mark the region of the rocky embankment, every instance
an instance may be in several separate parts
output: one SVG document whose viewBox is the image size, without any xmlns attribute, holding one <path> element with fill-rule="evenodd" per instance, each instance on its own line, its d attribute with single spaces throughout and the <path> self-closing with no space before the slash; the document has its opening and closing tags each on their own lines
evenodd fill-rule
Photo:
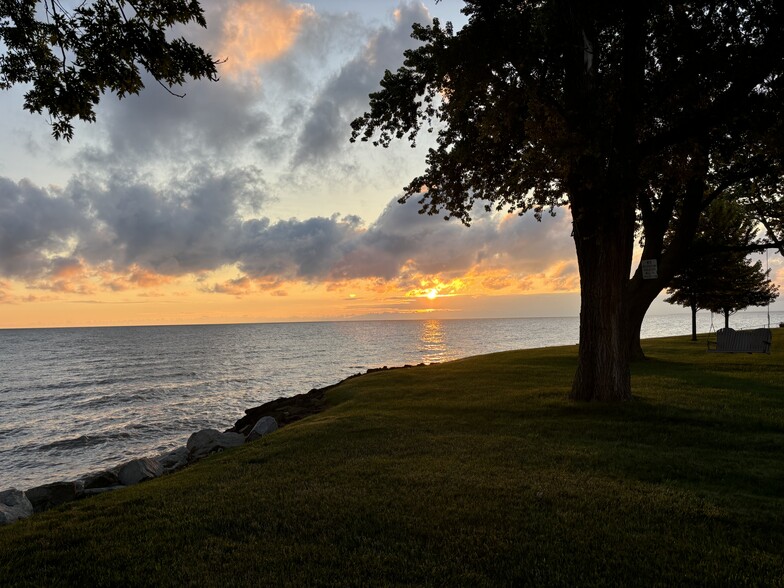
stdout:
<svg viewBox="0 0 784 588">
<path fill-rule="evenodd" d="M 223 432 L 213 429 L 206 429 L 193 433 L 184 446 L 156 456 L 135 459 L 105 471 L 95 473 L 73 481 L 56 482 L 21 491 L 13 488 L 0 492 L 0 525 L 7 524 L 70 501 L 81 499 L 133 485 L 179 470 L 213 453 L 254 441 L 286 425 L 322 411 L 326 408 L 326 392 L 345 381 L 364 374 L 355 374 L 338 383 L 290 397 L 280 398 L 246 410 L 244 415 L 231 428 Z M 385 368 L 369 369 L 368 373 L 397 368 Z M 414 367 L 407 365 L 402 368 Z"/>
</svg>

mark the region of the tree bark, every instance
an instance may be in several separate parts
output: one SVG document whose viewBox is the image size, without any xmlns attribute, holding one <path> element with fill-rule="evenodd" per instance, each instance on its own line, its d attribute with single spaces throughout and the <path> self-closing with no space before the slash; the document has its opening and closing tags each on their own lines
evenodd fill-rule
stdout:
<svg viewBox="0 0 784 588">
<path fill-rule="evenodd" d="M 570 396 L 573 400 L 592 401 L 621 401 L 631 399 L 630 351 L 628 339 L 629 310 L 627 288 L 633 249 L 633 216 L 633 205 L 629 208 L 628 203 L 610 211 L 597 207 L 588 210 L 575 207 L 574 236 L 580 273 L 581 295 L 580 330 L 578 366 Z"/>
<path fill-rule="evenodd" d="M 565 185 L 572 211 L 574 239 L 580 275 L 581 295 L 580 328 L 578 363 L 570 398 L 582 401 L 621 401 L 631 399 L 628 286 L 632 259 L 639 175 L 639 160 L 637 150 L 636 119 L 640 111 L 644 84 L 645 60 L 642 10 L 629 8 L 624 20 L 621 75 L 623 80 L 618 98 L 619 106 L 610 123 L 599 106 L 603 89 L 595 82 L 603 56 L 600 39 L 596 37 L 592 14 L 583 2 L 567 1 L 565 33 L 572 48 L 566 59 L 564 91 L 566 120 L 574 145 L 574 153 L 569 159 Z"/>
<path fill-rule="evenodd" d="M 728 311 L 724 311 L 725 326 L 724 327 L 725 329 L 729 329 L 729 318 L 730 314 Z"/>
</svg>

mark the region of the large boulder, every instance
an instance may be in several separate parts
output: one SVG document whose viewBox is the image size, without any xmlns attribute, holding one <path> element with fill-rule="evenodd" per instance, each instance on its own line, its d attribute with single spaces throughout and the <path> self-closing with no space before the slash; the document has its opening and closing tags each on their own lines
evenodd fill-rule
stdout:
<svg viewBox="0 0 784 588">
<path fill-rule="evenodd" d="M 124 464 L 119 468 L 117 476 L 121 484 L 128 486 L 161 476 L 163 473 L 163 467 L 156 460 L 149 458 L 141 458 L 130 461 Z"/>
<path fill-rule="evenodd" d="M 82 495 L 84 487 L 82 483 L 78 481 L 69 481 L 65 482 L 58 482 L 47 484 L 29 489 L 25 493 L 33 508 L 35 513 L 53 508 L 61 504 L 77 499 Z"/>
<path fill-rule="evenodd" d="M 34 510 L 32 504 L 23 492 L 13 488 L 0 493 L 0 525 L 8 524 L 20 519 L 28 517 L 33 514 Z"/>
<path fill-rule="evenodd" d="M 163 468 L 165 473 L 170 473 L 184 467 L 188 462 L 188 447 L 183 446 L 173 450 L 159 455 L 156 458 Z"/>
<path fill-rule="evenodd" d="M 188 440 L 186 446 L 188 453 L 188 461 L 191 462 L 198 460 L 214 452 L 221 451 L 228 448 L 240 446 L 244 443 L 245 438 L 242 434 L 230 432 L 222 433 L 214 429 L 205 429 L 192 434 Z"/>
<path fill-rule="evenodd" d="M 272 416 L 264 416 L 258 421 L 248 435 L 247 440 L 249 442 L 264 436 L 277 430 L 278 428 L 278 423 Z"/>
<path fill-rule="evenodd" d="M 83 479 L 83 482 L 85 491 L 90 490 L 102 489 L 117 486 L 121 483 L 120 482 L 116 471 L 105 471 L 89 475 Z"/>
</svg>

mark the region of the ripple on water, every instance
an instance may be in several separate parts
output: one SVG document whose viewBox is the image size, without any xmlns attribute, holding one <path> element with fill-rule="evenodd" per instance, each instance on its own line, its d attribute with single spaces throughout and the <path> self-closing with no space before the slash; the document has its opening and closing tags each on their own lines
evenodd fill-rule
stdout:
<svg viewBox="0 0 784 588">
<path fill-rule="evenodd" d="M 100 445 L 117 440 L 129 439 L 132 434 L 118 431 L 106 434 L 80 435 L 76 437 L 59 439 L 42 445 L 37 445 L 37 450 L 42 452 L 55 451 L 53 452 L 64 451 L 69 451 L 75 449 L 80 449 Z"/>
</svg>

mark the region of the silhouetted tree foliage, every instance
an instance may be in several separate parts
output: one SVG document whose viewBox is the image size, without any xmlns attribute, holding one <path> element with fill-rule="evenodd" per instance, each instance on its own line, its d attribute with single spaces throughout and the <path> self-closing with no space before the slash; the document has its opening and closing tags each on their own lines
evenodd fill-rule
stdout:
<svg viewBox="0 0 784 588">
<path fill-rule="evenodd" d="M 50 116 L 53 134 L 57 138 L 71 139 L 73 135 L 72 119 L 95 121 L 95 108 L 104 92 L 112 92 L 120 98 L 139 92 L 143 87 L 141 72 L 146 70 L 167 89 L 180 85 L 189 77 L 217 80 L 216 61 L 200 48 L 181 37 L 170 39 L 166 35 L 175 25 L 194 22 L 205 28 L 203 11 L 197 0 L 89 0 L 79 3 L 63 3 L 58 0 L 2 0 L 0 8 L 0 88 L 7 89 L 17 84 L 30 85 L 25 94 L 24 108 L 35 113 L 46 113 Z"/>
<path fill-rule="evenodd" d="M 705 309 L 723 314 L 725 318 L 725 327 L 729 326 L 729 315 L 750 306 L 765 306 L 777 298 L 777 288 L 770 280 L 760 261 L 752 263 L 747 253 L 756 243 L 757 223 L 750 210 L 739 202 L 726 199 L 718 199 L 709 206 L 701 219 L 697 234 L 687 256 L 686 262 L 671 280 L 665 301 L 690 308 L 692 313 L 692 340 L 696 341 L 696 314 L 698 309 Z"/>
<path fill-rule="evenodd" d="M 414 142 L 421 131 L 434 132 L 437 144 L 427 154 L 425 172 L 406 187 L 403 200 L 415 195 L 426 214 L 442 213 L 470 224 L 472 207 L 521 213 L 531 210 L 538 216 L 566 203 L 570 206 L 581 282 L 581 317 L 578 367 L 571 393 L 574 399 L 618 400 L 631 398 L 629 362 L 638 353 L 640 324 L 651 302 L 672 278 L 692 240 L 702 211 L 714 199 L 752 181 L 771 187 L 781 176 L 782 87 L 784 68 L 784 6 L 776 0 L 663 2 L 466 0 L 464 10 L 469 22 L 457 32 L 448 24 L 414 25 L 413 35 L 422 45 L 406 52 L 404 66 L 383 76 L 380 91 L 370 95 L 370 111 L 353 122 L 353 139 L 371 140 L 384 147 L 397 138 Z M 644 281 L 640 269 L 629 280 L 635 238 L 644 245 L 643 259 L 658 260 L 659 277 Z"/>
<path fill-rule="evenodd" d="M 782 256 L 784 256 L 784 186 L 778 185 L 772 188 L 768 186 L 761 190 L 759 186 L 754 185 L 748 198 L 748 207 L 752 210 L 755 217 L 764 227 L 768 238 Z"/>
<path fill-rule="evenodd" d="M 716 286 L 703 297 L 703 303 L 709 311 L 725 315 L 725 327 L 729 328 L 729 316 L 740 310 L 753 306 L 764 306 L 774 301 L 778 296 L 778 288 L 769 280 L 769 271 L 764 271 L 761 261 L 752 262 L 747 256 L 730 271 L 719 276 L 719 281 Z"/>
</svg>

